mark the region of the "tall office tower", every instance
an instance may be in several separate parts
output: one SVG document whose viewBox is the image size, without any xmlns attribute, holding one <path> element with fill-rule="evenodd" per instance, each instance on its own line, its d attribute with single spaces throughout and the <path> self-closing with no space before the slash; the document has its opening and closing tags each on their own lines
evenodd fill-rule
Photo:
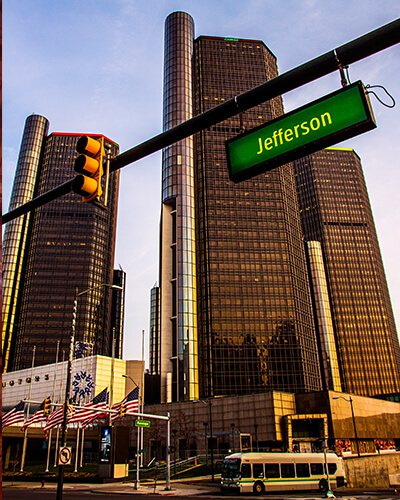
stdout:
<svg viewBox="0 0 400 500">
<path fill-rule="evenodd" d="M 160 374 L 160 304 L 160 288 L 155 284 L 151 290 L 150 301 L 150 337 L 149 370 L 150 374 Z"/>
<path fill-rule="evenodd" d="M 295 161 L 295 173 L 305 240 L 320 243 L 320 250 L 323 257 L 336 350 L 343 391 L 366 396 L 400 392 L 400 350 L 381 256 L 360 159 L 352 149 L 330 148 Z M 317 258 L 311 256 L 310 261 L 315 262 Z"/>
<path fill-rule="evenodd" d="M 29 243 L 29 229 L 33 213 L 29 212 L 6 225 L 3 241 L 2 262 L 2 347 L 3 371 L 10 371 L 13 367 L 15 343 L 15 330 L 18 324 L 18 318 L 17 309 L 23 288 L 24 276 L 24 264 L 27 254 L 26 250 Z M 42 151 L 49 127 L 49 122 L 44 116 L 32 115 L 27 118 L 23 135 L 9 207 L 12 210 L 34 198 L 36 184 L 42 159 Z"/>
<path fill-rule="evenodd" d="M 313 321 L 306 266 L 292 164 L 236 185 L 229 181 L 224 145 L 225 140 L 283 113 L 282 99 L 276 98 L 166 149 L 163 156 L 163 181 L 160 288 L 161 292 L 161 401 L 196 399 L 200 397 L 258 392 L 272 389 L 295 392 L 321 389 L 321 381 L 317 343 Z M 164 128 L 169 128 L 277 75 L 276 59 L 262 41 L 202 36 L 195 40 L 193 19 L 186 13 L 176 12 L 166 19 L 164 87 Z"/>
<path fill-rule="evenodd" d="M 112 284 L 116 287 L 112 289 L 111 325 L 110 326 L 111 331 L 110 336 L 111 344 L 109 352 L 116 358 L 122 359 L 123 351 L 124 316 L 125 314 L 125 299 L 126 273 L 121 269 L 115 269 L 113 272 L 113 280 Z"/>
<path fill-rule="evenodd" d="M 93 204 L 82 204 L 78 195 L 72 194 L 59 198 L 8 224 L 4 235 L 3 286 L 5 300 L 3 304 L 3 343 L 4 369 L 8 371 L 30 367 L 33 346 L 36 346 L 35 365 L 41 365 L 55 362 L 57 343 L 60 339 L 60 349 L 68 351 L 74 301 L 76 289 L 80 291 L 91 290 L 77 298 L 76 340 L 93 345 L 93 353 L 110 355 L 111 344 L 111 286 L 113 282 L 113 269 L 119 178 L 114 172 L 110 177 L 108 203 L 107 208 Z M 10 209 L 63 183 L 74 176 L 73 166 L 78 133 L 52 133 L 47 136 L 48 122 L 43 116 L 31 115 L 26 122 L 12 195 Z M 105 137 L 106 145 L 110 147 L 113 155 L 117 153 L 119 146 Z"/>
</svg>

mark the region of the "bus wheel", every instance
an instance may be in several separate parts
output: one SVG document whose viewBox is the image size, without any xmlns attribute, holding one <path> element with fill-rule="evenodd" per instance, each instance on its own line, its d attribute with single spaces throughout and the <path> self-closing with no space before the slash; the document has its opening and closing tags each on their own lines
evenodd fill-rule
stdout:
<svg viewBox="0 0 400 500">
<path fill-rule="evenodd" d="M 264 484 L 260 481 L 256 481 L 253 487 L 253 492 L 258 495 L 260 495 L 265 493 L 265 489 Z"/>
<path fill-rule="evenodd" d="M 327 480 L 323 478 L 319 482 L 319 488 L 320 492 L 325 493 L 328 491 L 328 484 Z"/>
</svg>

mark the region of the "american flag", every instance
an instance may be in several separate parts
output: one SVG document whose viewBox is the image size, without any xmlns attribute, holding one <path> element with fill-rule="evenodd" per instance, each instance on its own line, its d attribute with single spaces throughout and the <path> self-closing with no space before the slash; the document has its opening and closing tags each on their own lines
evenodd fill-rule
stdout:
<svg viewBox="0 0 400 500">
<path fill-rule="evenodd" d="M 44 414 L 44 407 L 46 399 L 41 404 L 37 410 L 30 418 L 25 421 L 22 427 L 22 431 L 30 425 L 41 422 L 47 422 L 49 416 Z"/>
<path fill-rule="evenodd" d="M 3 415 L 2 420 L 2 429 L 3 429 L 8 426 L 24 421 L 24 413 L 25 403 L 24 401 L 20 401 L 16 406 Z"/>
<path fill-rule="evenodd" d="M 129 393 L 125 397 L 121 402 L 113 404 L 112 406 L 112 410 L 116 410 L 119 412 L 122 404 L 125 404 L 126 414 L 138 413 L 139 407 L 139 387 L 137 387 Z M 120 416 L 119 413 L 112 413 L 112 421 L 116 420 Z"/>
<path fill-rule="evenodd" d="M 64 405 L 51 413 L 47 420 L 47 422 L 44 428 L 46 435 L 48 431 L 54 427 L 61 425 L 63 421 L 64 409 Z M 67 418 L 73 415 L 73 407 L 70 405 L 68 405 L 67 414 Z"/>
<path fill-rule="evenodd" d="M 68 423 L 86 422 L 88 418 L 96 417 L 101 413 L 95 410 L 104 410 L 108 408 L 108 392 L 107 388 L 106 388 L 93 398 L 93 400 L 81 407 L 76 407 L 73 416 L 69 419 Z"/>
</svg>

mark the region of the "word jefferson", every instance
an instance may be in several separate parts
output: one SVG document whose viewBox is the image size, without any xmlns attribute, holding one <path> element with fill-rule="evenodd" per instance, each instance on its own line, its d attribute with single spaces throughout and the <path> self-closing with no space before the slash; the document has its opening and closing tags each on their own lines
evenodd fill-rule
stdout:
<svg viewBox="0 0 400 500">
<path fill-rule="evenodd" d="M 275 130 L 272 135 L 264 139 L 262 137 L 258 137 L 259 150 L 256 155 L 258 155 L 264 152 L 264 150 L 269 151 L 275 147 L 282 146 L 284 142 L 290 142 L 308 134 L 312 131 L 316 131 L 322 127 L 325 127 L 332 124 L 332 119 L 329 112 L 326 112 L 319 117 L 314 117 L 309 121 L 305 121 L 300 124 L 297 124 L 290 128 Z"/>
</svg>

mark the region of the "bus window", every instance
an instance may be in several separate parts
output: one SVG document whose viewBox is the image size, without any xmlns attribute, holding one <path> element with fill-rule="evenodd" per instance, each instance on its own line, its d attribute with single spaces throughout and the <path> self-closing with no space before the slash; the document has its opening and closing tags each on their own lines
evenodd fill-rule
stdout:
<svg viewBox="0 0 400 500">
<path fill-rule="evenodd" d="M 255 463 L 254 465 L 253 463 L 253 477 L 256 478 L 264 478 L 264 475 L 263 464 L 259 464 Z"/>
<path fill-rule="evenodd" d="M 310 477 L 310 472 L 308 463 L 297 463 L 296 466 L 296 473 L 297 477 Z"/>
<path fill-rule="evenodd" d="M 265 466 L 265 474 L 266 478 L 280 478 L 280 475 L 279 464 L 271 463 L 266 463 Z"/>
<path fill-rule="evenodd" d="M 230 478 L 238 478 L 240 474 L 240 459 L 230 459 L 228 460 L 224 460 L 222 466 L 222 473 L 223 477 Z"/>
<path fill-rule="evenodd" d="M 295 476 L 294 464 L 290 463 L 282 463 L 281 466 L 281 477 L 284 478 L 294 478 Z"/>
<path fill-rule="evenodd" d="M 333 463 L 329 463 L 328 466 L 329 475 L 334 475 L 337 469 L 337 464 Z"/>
<path fill-rule="evenodd" d="M 252 477 L 251 472 L 251 465 L 249 464 L 242 464 L 241 469 L 241 477 L 244 478 L 250 478 Z"/>
<path fill-rule="evenodd" d="M 324 474 L 323 464 L 321 463 L 312 463 L 310 464 L 311 470 L 311 474 L 314 475 L 319 475 L 319 476 Z"/>
</svg>

